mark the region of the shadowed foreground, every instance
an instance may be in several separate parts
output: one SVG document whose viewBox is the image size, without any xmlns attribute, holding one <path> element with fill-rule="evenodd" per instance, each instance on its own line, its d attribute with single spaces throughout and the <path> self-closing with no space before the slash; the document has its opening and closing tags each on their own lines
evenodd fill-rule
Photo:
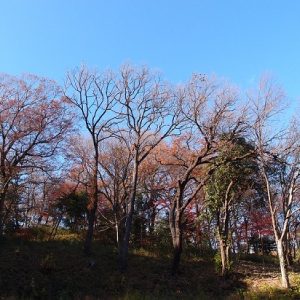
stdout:
<svg viewBox="0 0 300 300">
<path fill-rule="evenodd" d="M 214 264 L 212 260 L 207 258 L 184 257 L 180 274 L 176 277 L 170 276 L 170 259 L 167 255 L 159 257 L 154 253 L 142 249 L 133 251 L 130 256 L 128 273 L 124 275 L 120 274 L 117 268 L 117 252 L 112 246 L 106 246 L 96 241 L 94 247 L 94 254 L 88 258 L 82 255 L 82 242 L 75 240 L 34 241 L 25 241 L 21 239 L 6 239 L 1 241 L 0 254 L 0 289 L 1 299 L 63 299 L 269 299 L 273 299 L 277 297 L 283 299 L 300 299 L 300 289 L 295 288 L 288 293 L 278 289 L 278 272 L 274 265 L 257 262 L 243 261 L 235 268 L 234 273 L 225 280 L 216 275 Z M 299 272 L 294 278 L 300 282 Z"/>
</svg>

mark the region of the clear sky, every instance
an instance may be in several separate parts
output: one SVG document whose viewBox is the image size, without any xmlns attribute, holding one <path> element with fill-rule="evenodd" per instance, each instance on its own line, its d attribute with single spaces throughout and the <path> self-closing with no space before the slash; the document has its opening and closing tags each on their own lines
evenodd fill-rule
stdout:
<svg viewBox="0 0 300 300">
<path fill-rule="evenodd" d="M 67 70 L 83 63 L 93 67 L 104 68 L 116 68 L 123 63 L 146 64 L 155 69 L 161 70 L 166 78 L 174 82 L 184 81 L 194 72 L 209 74 L 213 73 L 226 78 L 244 87 L 250 85 L 264 72 L 271 72 L 286 89 L 293 101 L 300 97 L 300 1 L 296 0 L 192 0 L 38 0 L 0 0 L 0 71 L 15 74 L 30 72 L 46 76 L 62 82 Z"/>
</svg>

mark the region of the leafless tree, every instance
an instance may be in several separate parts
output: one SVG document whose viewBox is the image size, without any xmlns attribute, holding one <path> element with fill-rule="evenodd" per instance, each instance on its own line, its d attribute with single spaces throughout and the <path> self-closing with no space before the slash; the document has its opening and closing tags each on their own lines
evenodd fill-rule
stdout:
<svg viewBox="0 0 300 300">
<path fill-rule="evenodd" d="M 180 123 L 180 116 L 177 109 L 177 101 L 178 99 L 172 89 L 157 76 L 152 74 L 147 68 L 136 69 L 130 66 L 124 66 L 120 72 L 120 79 L 118 83 L 118 87 L 122 96 L 119 100 L 120 110 L 118 111 L 119 117 L 122 121 L 117 138 L 122 139 L 126 146 L 127 150 L 131 153 L 133 165 L 132 170 L 127 213 L 126 217 L 125 228 L 119 253 L 119 262 L 120 270 L 123 271 L 127 269 L 127 261 L 129 242 L 133 218 L 139 174 L 140 166 L 153 149 L 158 146 L 160 142 L 172 134 L 174 134 Z"/>
<path fill-rule="evenodd" d="M 130 190 L 130 174 L 132 166 L 132 160 L 131 153 L 127 151 L 125 146 L 120 139 L 112 142 L 106 143 L 105 148 L 101 151 L 100 158 L 100 163 L 101 167 L 99 176 L 101 180 L 102 189 L 102 193 L 104 196 L 112 213 L 113 218 L 111 219 L 103 215 L 102 216 L 111 227 L 114 227 L 116 235 L 116 243 L 119 249 L 120 245 L 120 232 L 125 229 L 123 227 L 124 220 L 126 217 L 126 213 L 128 198 Z"/>
<path fill-rule="evenodd" d="M 92 169 L 93 174 L 91 179 L 93 188 L 91 199 L 88 209 L 88 227 L 84 247 L 85 254 L 90 254 L 97 208 L 99 191 L 98 181 L 99 155 L 99 149 L 101 142 L 109 137 L 110 128 L 116 123 L 115 116 L 112 109 L 116 106 L 116 101 L 122 92 L 117 89 L 114 76 L 112 72 L 106 72 L 99 74 L 95 71 L 91 71 L 85 67 L 81 67 L 67 74 L 66 89 L 65 93 L 68 101 L 76 107 L 80 114 L 84 125 L 93 143 L 93 165 Z"/>
<path fill-rule="evenodd" d="M 290 287 L 289 279 L 287 269 L 286 253 L 285 245 L 291 218 L 297 211 L 295 208 L 295 194 L 298 188 L 299 182 L 300 153 L 299 136 L 299 131 L 296 125 L 292 125 L 289 130 L 283 129 L 276 124 L 276 118 L 280 117 L 280 113 L 284 107 L 284 94 L 281 89 L 274 84 L 270 79 L 263 79 L 260 83 L 258 92 L 252 94 L 250 99 L 252 103 L 254 116 L 253 123 L 253 133 L 257 146 L 257 153 L 260 169 L 260 173 L 265 187 L 266 197 L 270 211 L 274 235 L 276 243 L 281 273 L 282 286 L 286 288 Z"/>
</svg>

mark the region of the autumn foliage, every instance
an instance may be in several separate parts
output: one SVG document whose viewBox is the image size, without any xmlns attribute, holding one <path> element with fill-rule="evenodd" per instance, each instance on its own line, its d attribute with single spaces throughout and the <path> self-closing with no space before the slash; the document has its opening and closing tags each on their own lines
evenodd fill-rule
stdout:
<svg viewBox="0 0 300 300">
<path fill-rule="evenodd" d="M 117 248 L 119 272 L 126 272 L 128 268 L 128 255 L 133 248 L 155 249 L 172 256 L 171 275 L 179 275 L 182 256 L 188 248 L 199 255 L 209 254 L 216 257 L 220 254 L 220 270 L 223 277 L 229 276 L 233 261 L 244 254 L 278 255 L 283 287 L 289 287 L 288 268 L 295 262 L 299 248 L 299 170 L 300 165 L 299 128 L 296 121 L 291 121 L 290 127 L 282 129 L 272 125 L 272 118 L 281 112 L 282 93 L 269 80 L 263 80 L 255 93 L 241 94 L 227 83 L 201 75 L 193 75 L 189 81 L 179 86 L 172 86 L 146 67 L 138 68 L 126 64 L 119 71 L 99 72 L 82 67 L 68 73 L 64 89 L 51 80 L 31 75 L 15 77 L 4 74 L 0 75 L 0 232 L 4 237 L 13 234 L 20 238 L 32 240 L 31 229 L 43 225 L 48 226 L 47 240 L 53 240 L 61 229 L 67 229 L 84 240 L 84 255 L 92 255 L 94 238 Z M 241 97 L 247 97 L 247 101 L 241 101 Z"/>
</svg>

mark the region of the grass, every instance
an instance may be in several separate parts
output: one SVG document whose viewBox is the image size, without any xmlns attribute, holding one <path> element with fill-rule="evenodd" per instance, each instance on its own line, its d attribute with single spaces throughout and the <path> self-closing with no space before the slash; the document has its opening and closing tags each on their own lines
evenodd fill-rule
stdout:
<svg viewBox="0 0 300 300">
<path fill-rule="evenodd" d="M 287 291 L 281 288 L 274 286 L 266 284 L 267 285 L 261 284 L 258 290 L 254 291 L 246 291 L 242 293 L 243 299 L 288 299 L 300 299 L 300 287 L 294 285 L 294 287 Z"/>
<path fill-rule="evenodd" d="M 240 298 L 243 299 L 300 299 L 300 272 L 289 272 L 289 277 L 292 288 L 288 290 L 281 288 L 279 266 L 276 257 L 260 257 L 255 258 L 253 254 L 252 257 L 244 257 L 244 260 L 241 260 L 236 267 L 236 271 L 244 277 L 244 282 L 246 283 L 247 289 L 243 291 L 240 291 Z M 300 267 L 295 264 L 295 268 L 297 269 Z"/>
<path fill-rule="evenodd" d="M 161 257 L 155 252 L 144 249 L 135 249 L 130 253 L 128 270 L 127 274 L 121 274 L 117 268 L 117 252 L 115 248 L 96 240 L 93 245 L 93 255 L 89 257 L 82 256 L 82 243 L 77 236 L 71 235 L 67 239 L 67 233 L 63 232 L 57 239 L 49 241 L 37 238 L 29 240 L 11 238 L 0 241 L 0 299 L 124 299 L 294 299 L 300 298 L 300 290 L 295 288 L 288 292 L 278 289 L 277 268 L 270 264 L 269 269 L 265 270 L 266 280 L 260 280 L 251 268 L 258 268 L 257 273 L 261 273 L 262 264 L 244 260 L 237 268 L 230 277 L 223 279 L 216 274 L 214 264 L 212 260 L 200 258 L 194 255 L 184 257 L 182 263 L 179 275 L 175 277 L 170 275 L 170 257 L 166 256 Z M 294 273 L 292 277 L 294 287 L 300 282 L 299 273 Z M 267 284 L 267 278 L 272 279 L 272 285 Z M 255 287 L 253 282 L 260 282 Z"/>
</svg>

